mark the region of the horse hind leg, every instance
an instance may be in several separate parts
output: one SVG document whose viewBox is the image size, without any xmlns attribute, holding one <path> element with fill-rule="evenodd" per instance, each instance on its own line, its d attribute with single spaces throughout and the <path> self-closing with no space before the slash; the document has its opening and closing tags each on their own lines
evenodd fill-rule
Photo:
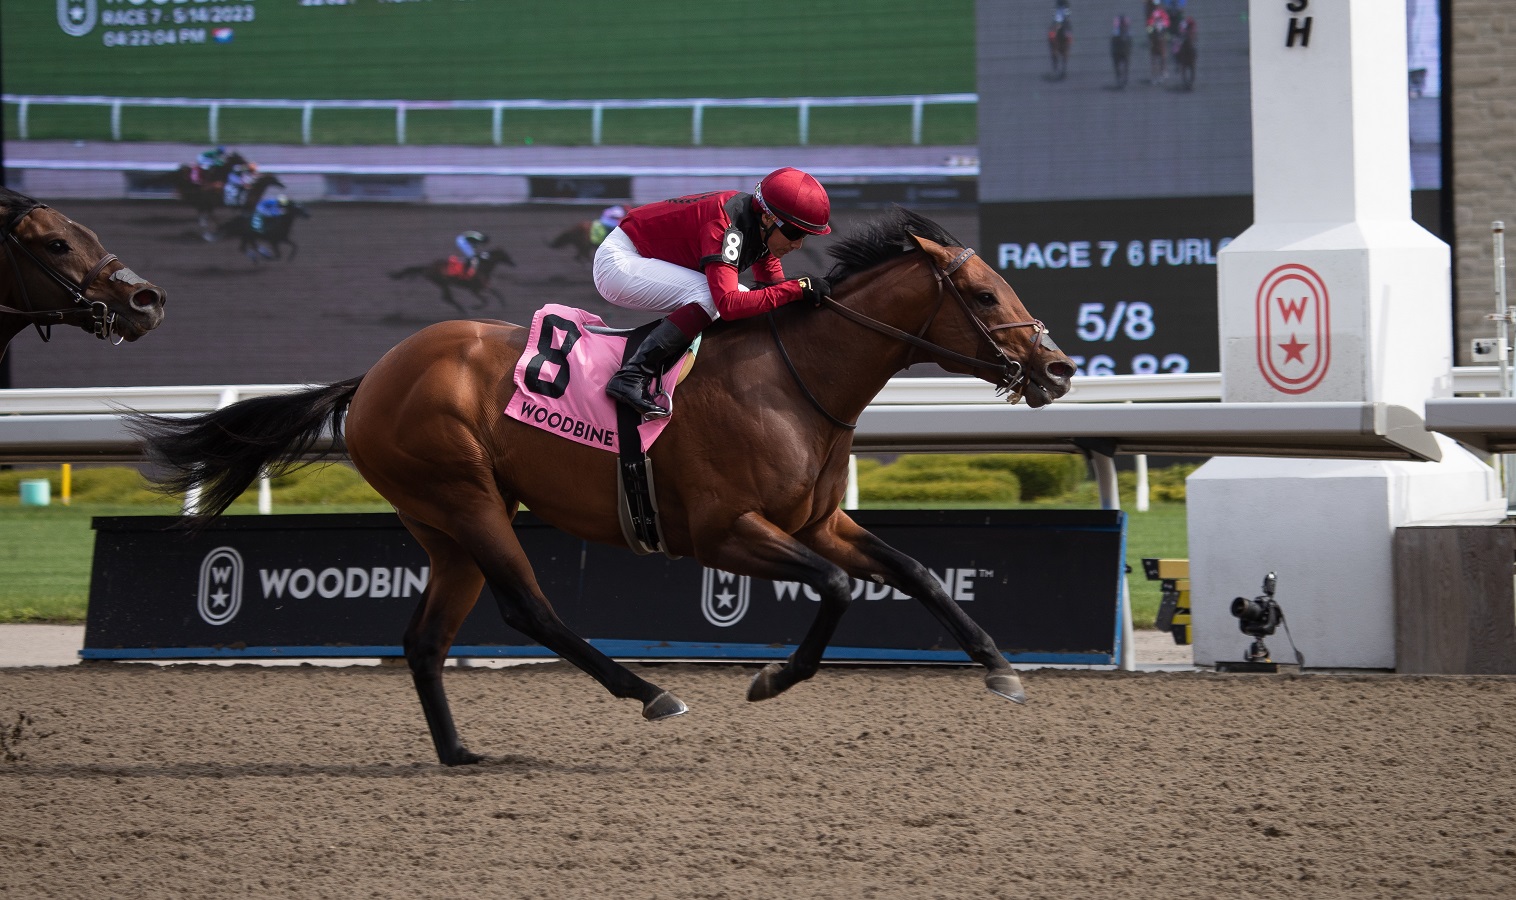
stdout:
<svg viewBox="0 0 1516 900">
<path fill-rule="evenodd" d="M 451 766 L 480 762 L 483 757 L 467 750 L 459 738 L 442 681 L 444 665 L 453 640 L 484 585 L 484 576 L 467 552 L 447 535 L 402 514 L 402 522 L 428 553 L 431 566 L 428 586 L 406 629 L 403 640 L 405 654 L 439 762 Z"/>
<path fill-rule="evenodd" d="M 590 675 L 616 697 L 641 701 L 645 720 L 656 721 L 687 713 L 688 707 L 674 695 L 640 678 L 572 632 L 557 615 L 539 587 L 530 564 L 513 529 L 503 503 L 460 516 L 470 523 L 467 532 L 456 536 L 466 548 L 490 586 L 506 624 Z"/>
</svg>

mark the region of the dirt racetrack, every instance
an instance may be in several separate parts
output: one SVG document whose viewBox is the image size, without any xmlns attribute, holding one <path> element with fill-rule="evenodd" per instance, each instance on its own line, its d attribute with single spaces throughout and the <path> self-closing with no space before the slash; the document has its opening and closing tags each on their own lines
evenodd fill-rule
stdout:
<svg viewBox="0 0 1516 900">
<path fill-rule="evenodd" d="M 654 726 L 567 665 L 450 670 L 449 682 L 465 743 L 490 757 L 487 764 L 454 770 L 437 767 L 404 669 L 104 666 L 0 670 L 0 719 L 7 737 L 0 764 L 0 895 L 11 897 L 283 897 L 926 898 L 1510 897 L 1516 894 L 1516 679 L 1374 676 L 1250 676 L 1052 671 L 1026 673 L 1031 703 L 1018 708 L 983 691 L 977 671 L 951 668 L 831 668 L 775 701 L 749 705 L 743 698 L 751 667 L 664 665 L 642 671 L 689 702 L 692 714 Z"/>
</svg>

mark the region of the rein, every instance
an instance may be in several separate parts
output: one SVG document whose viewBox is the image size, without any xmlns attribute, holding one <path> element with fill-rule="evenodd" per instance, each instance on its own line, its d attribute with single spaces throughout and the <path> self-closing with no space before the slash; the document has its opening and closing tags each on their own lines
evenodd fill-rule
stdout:
<svg viewBox="0 0 1516 900">
<path fill-rule="evenodd" d="M 877 320 L 838 303 L 829 296 L 820 298 L 823 306 L 860 325 L 923 350 L 936 357 L 973 368 L 990 370 L 1000 375 L 996 383 L 998 393 L 1007 394 L 1010 403 L 1015 404 L 1023 398 L 1026 382 L 1025 370 L 1021 363 L 1008 357 L 992 337 L 993 332 L 1012 328 L 1031 327 L 1039 342 L 1050 332 L 1041 321 L 1035 319 L 987 327 L 973 312 L 950 276 L 975 254 L 974 250 L 966 248 L 944 268 L 939 268 L 934 262 L 930 262 L 938 290 L 938 303 L 932 314 L 916 335 Z M 962 354 L 922 338 L 941 311 L 945 288 L 956 300 L 967 318 L 996 355 L 998 362 L 988 361 Z M 768 316 L 772 333 L 781 356 L 792 376 L 811 405 L 833 424 L 848 430 L 854 430 L 857 425 L 844 422 L 825 409 L 803 381 L 780 337 L 771 311 Z"/>
<path fill-rule="evenodd" d="M 24 245 L 16 235 L 15 230 L 22 220 L 38 208 L 48 208 L 43 203 L 20 210 L 4 227 L 2 242 L 25 307 L 21 309 L 0 305 L 0 312 L 23 316 L 30 320 L 44 342 L 50 341 L 52 325 L 65 320 L 69 316 L 87 312 L 92 318 L 91 332 L 98 338 L 104 340 L 111 336 L 117 315 L 105 302 L 97 300 L 91 301 L 86 296 L 89 287 L 109 263 L 118 259 L 115 254 L 107 253 L 93 265 L 83 278 L 76 283 L 40 258 Z M 63 289 L 77 308 L 37 310 L 31 309 L 32 305 L 16 254 L 17 250 Z M 118 337 L 113 343 L 119 345 L 122 339 Z"/>
</svg>

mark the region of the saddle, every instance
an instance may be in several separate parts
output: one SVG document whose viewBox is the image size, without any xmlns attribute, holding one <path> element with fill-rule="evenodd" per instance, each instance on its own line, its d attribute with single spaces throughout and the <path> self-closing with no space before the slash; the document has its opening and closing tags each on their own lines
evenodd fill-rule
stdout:
<svg viewBox="0 0 1516 900">
<path fill-rule="evenodd" d="M 467 261 L 456 255 L 450 255 L 446 261 L 444 271 L 446 277 L 462 279 L 466 280 L 472 277 L 474 273 Z"/>
<path fill-rule="evenodd" d="M 633 354 L 657 321 L 632 329 L 609 328 L 594 314 L 557 304 L 547 304 L 533 318 L 527 341 L 529 351 L 521 356 L 513 377 L 517 389 L 503 413 L 509 417 L 566 439 L 617 454 L 618 518 L 627 545 L 640 554 L 667 552 L 660 526 L 648 449 L 668 424 L 669 417 L 643 422 L 636 413 L 615 403 L 603 393 L 606 380 Z M 690 369 L 689 362 L 698 345 L 698 341 L 660 376 L 661 388 L 672 396 L 678 382 Z"/>
</svg>

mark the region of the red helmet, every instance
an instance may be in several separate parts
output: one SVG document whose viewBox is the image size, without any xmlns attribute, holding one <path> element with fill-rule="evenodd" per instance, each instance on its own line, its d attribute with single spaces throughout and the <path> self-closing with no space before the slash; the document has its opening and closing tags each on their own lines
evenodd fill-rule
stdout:
<svg viewBox="0 0 1516 900">
<path fill-rule="evenodd" d="M 829 225 L 830 203 L 826 190 L 810 175 L 790 166 L 773 171 L 761 181 L 754 193 L 755 201 L 763 211 L 810 234 L 823 235 L 832 231 Z"/>
</svg>

